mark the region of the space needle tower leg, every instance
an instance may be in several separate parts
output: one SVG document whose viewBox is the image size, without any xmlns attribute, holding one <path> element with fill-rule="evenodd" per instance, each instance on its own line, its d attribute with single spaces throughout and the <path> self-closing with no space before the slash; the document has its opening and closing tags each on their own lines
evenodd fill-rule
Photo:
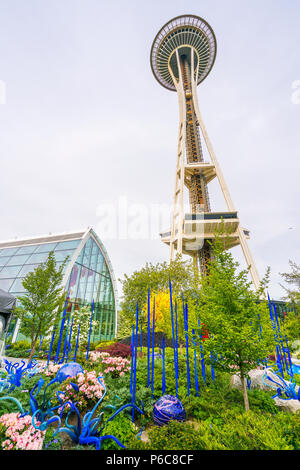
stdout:
<svg viewBox="0 0 300 470">
<path fill-rule="evenodd" d="M 218 162 L 217 158 L 210 140 L 199 109 L 198 99 L 196 90 L 197 84 L 196 80 L 192 80 L 193 101 L 198 123 L 200 127 L 209 155 L 214 166 L 221 190 L 229 212 L 234 212 L 235 208 L 227 185 Z M 257 291 L 260 287 L 260 278 L 253 258 L 243 230 L 239 223 L 237 230 L 240 245 L 247 265 L 249 269 L 253 284 Z M 192 73 L 192 77 L 194 77 L 194 55 L 192 55 L 191 65 Z M 198 71 L 196 71 L 196 76 L 198 76 Z"/>
</svg>

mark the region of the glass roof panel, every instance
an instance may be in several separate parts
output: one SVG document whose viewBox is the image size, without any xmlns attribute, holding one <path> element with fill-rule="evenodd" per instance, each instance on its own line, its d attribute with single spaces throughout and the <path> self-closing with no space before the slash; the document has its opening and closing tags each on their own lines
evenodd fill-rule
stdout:
<svg viewBox="0 0 300 470">
<path fill-rule="evenodd" d="M 82 264 L 83 264 L 88 267 L 90 262 L 90 256 L 93 242 L 91 238 L 89 238 L 85 245 L 83 257 Z"/>
<path fill-rule="evenodd" d="M 77 288 L 80 276 L 80 272 L 81 266 L 75 263 L 72 269 L 71 275 L 70 275 L 67 289 L 69 293 L 71 299 L 75 298 L 77 290 Z"/>
<path fill-rule="evenodd" d="M 11 257 L 7 264 L 7 266 L 16 265 L 21 265 L 25 264 L 30 255 L 27 254 L 25 255 L 16 255 Z"/>
<path fill-rule="evenodd" d="M 9 291 L 22 292 L 22 293 L 26 291 L 25 290 L 22 284 L 23 278 L 18 278 L 16 279 L 15 279 L 13 284 L 11 286 Z"/>
<path fill-rule="evenodd" d="M 16 251 L 20 248 L 18 247 L 14 247 L 12 248 L 5 248 L 1 250 L 0 254 L 1 258 L 3 256 L 10 256 L 16 253 Z"/>
<path fill-rule="evenodd" d="M 48 258 L 48 252 L 44 252 L 46 253 L 35 253 L 29 256 L 29 257 L 26 262 L 26 264 L 41 263 L 45 262 Z"/>
<path fill-rule="evenodd" d="M 95 275 L 95 271 L 89 270 L 88 271 L 88 275 L 86 289 L 85 296 L 85 300 L 86 302 L 90 302 L 94 299 L 92 299 L 94 285 Z"/>
<path fill-rule="evenodd" d="M 109 271 L 107 266 L 105 262 L 104 261 L 102 268 L 102 274 L 105 276 L 109 276 Z"/>
<path fill-rule="evenodd" d="M 99 252 L 100 251 L 96 243 L 94 242 L 93 241 L 92 250 L 90 261 L 90 265 L 89 267 L 94 270 L 96 270 L 97 264 L 97 260 Z"/>
<path fill-rule="evenodd" d="M 57 262 L 64 261 L 67 256 L 69 257 L 68 260 L 68 262 L 71 261 L 72 255 L 73 257 L 74 250 L 64 250 L 60 251 L 55 251 L 54 254 L 55 258 Z"/>
<path fill-rule="evenodd" d="M 93 293 L 92 297 L 95 302 L 98 302 L 99 293 L 100 289 L 100 283 L 101 279 L 100 278 L 100 274 L 96 273 L 95 276 L 95 280 L 94 284 Z"/>
<path fill-rule="evenodd" d="M 0 266 L 5 266 L 10 258 L 9 256 L 5 257 L 0 257 Z"/>
<path fill-rule="evenodd" d="M 102 271 L 103 264 L 104 262 L 104 258 L 102 254 L 99 249 L 99 253 L 97 263 L 96 271 L 99 273 L 103 272 Z"/>
<path fill-rule="evenodd" d="M 16 277 L 18 274 L 21 268 L 21 266 L 7 266 L 3 268 L 0 273 L 0 279 Z"/>
<path fill-rule="evenodd" d="M 36 250 L 37 246 L 38 245 L 29 245 L 27 246 L 21 246 L 18 251 L 17 254 L 17 255 L 26 254 L 30 254 L 34 252 Z"/>
<path fill-rule="evenodd" d="M 88 269 L 83 266 L 81 268 L 80 276 L 77 293 L 76 297 L 81 299 L 84 303 L 84 301 L 86 286 L 87 279 Z"/>
<path fill-rule="evenodd" d="M 39 264 L 28 264 L 23 266 L 17 276 L 18 277 L 23 277 L 27 275 L 28 273 L 33 271 L 38 265 Z"/>
<path fill-rule="evenodd" d="M 80 252 L 77 258 L 76 262 L 81 263 L 82 263 L 84 251 L 84 245 Z"/>
<path fill-rule="evenodd" d="M 36 250 L 35 253 L 49 252 L 55 249 L 57 242 L 53 243 L 48 243 L 39 245 Z"/>
<path fill-rule="evenodd" d="M 55 251 L 60 250 L 65 250 L 76 249 L 79 244 L 81 240 L 82 239 L 77 239 L 79 240 L 73 240 L 61 242 L 58 243 L 55 249 Z"/>
<path fill-rule="evenodd" d="M 7 292 L 8 292 L 14 280 L 15 279 L 1 279 L 0 282 L 0 289 L 2 289 Z"/>
</svg>

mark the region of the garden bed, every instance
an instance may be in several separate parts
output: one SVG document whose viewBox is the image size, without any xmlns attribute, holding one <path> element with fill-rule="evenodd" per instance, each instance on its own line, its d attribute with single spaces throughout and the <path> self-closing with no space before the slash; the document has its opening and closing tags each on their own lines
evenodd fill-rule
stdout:
<svg viewBox="0 0 300 470">
<path fill-rule="evenodd" d="M 189 393 L 187 388 L 185 368 L 186 358 L 184 353 L 179 355 L 179 367 L 178 394 L 186 412 L 186 419 L 184 423 L 172 422 L 166 426 L 158 427 L 153 422 L 153 405 L 162 396 L 162 361 L 160 357 L 155 358 L 154 380 L 147 385 L 147 358 L 146 350 L 140 358 L 140 350 L 137 356 L 135 404 L 140 407 L 143 402 L 144 416 L 137 412 L 132 423 L 132 409 L 125 409 L 105 426 L 101 434 L 113 435 L 129 450 L 292 450 L 300 448 L 300 423 L 299 416 L 281 411 L 275 406 L 271 391 L 249 390 L 250 411 L 245 413 L 243 403 L 243 392 L 230 386 L 230 375 L 220 372 L 213 378 L 207 369 L 204 383 L 202 376 L 199 380 L 199 392 L 195 387 L 195 375 L 191 369 Z M 81 361 L 86 374 L 84 380 L 73 378 L 51 386 L 46 399 L 53 397 L 58 390 L 69 393 L 68 397 L 79 403 L 81 419 L 95 406 L 100 395 L 96 393 L 96 377 L 102 376 L 108 392 L 94 415 L 99 416 L 103 411 L 103 421 L 107 420 L 116 410 L 131 401 L 130 386 L 131 382 L 130 357 L 124 363 L 124 358 L 117 359 L 109 354 L 96 351 L 89 353 L 89 361 Z M 96 447 L 75 442 L 64 432 L 52 436 L 58 424 L 53 422 L 44 433 L 42 450 L 90 450 Z M 45 386 L 54 377 L 59 366 L 50 366 L 48 372 L 22 380 L 22 385 L 9 392 L 1 391 L 0 396 L 9 395 L 19 400 L 25 410 L 29 411 L 29 393 L 41 377 L 45 380 Z M 165 394 L 176 395 L 172 348 L 166 348 L 166 385 Z M 0 415 L 18 412 L 14 402 L 0 401 Z M 107 439 L 102 442 L 101 449 L 114 450 L 120 449 L 119 445 L 111 439 Z M 71 381 L 82 385 L 78 393 L 69 386 Z M 1 446 L 8 439 L 2 425 L 1 432 Z M 75 426 L 77 421 L 75 416 L 70 417 L 68 423 Z M 159 348 L 154 351 L 159 353 Z"/>
</svg>

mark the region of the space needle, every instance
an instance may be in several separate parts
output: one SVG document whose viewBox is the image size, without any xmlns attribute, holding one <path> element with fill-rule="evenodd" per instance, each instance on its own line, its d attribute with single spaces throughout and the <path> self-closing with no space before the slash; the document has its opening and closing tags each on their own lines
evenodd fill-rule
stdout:
<svg viewBox="0 0 300 470">
<path fill-rule="evenodd" d="M 162 241 L 170 247 L 170 259 L 174 260 L 176 253 L 190 255 L 202 274 L 207 273 L 207 264 L 212 255 L 212 246 L 217 232 L 225 227 L 224 249 L 229 249 L 240 244 L 256 290 L 260 287 L 260 280 L 247 240 L 250 236 L 249 230 L 242 227 L 236 210 L 200 113 L 197 92 L 197 87 L 209 74 L 215 62 L 217 49 L 216 37 L 212 28 L 204 19 L 194 15 L 183 15 L 174 18 L 166 23 L 158 32 L 153 42 L 150 55 L 151 67 L 155 78 L 162 86 L 171 91 L 177 92 L 179 107 L 179 129 L 175 176 L 174 201 L 170 229 L 161 234 Z M 216 177 L 227 207 L 226 211 L 213 212 L 211 209 L 208 186 Z M 205 156 L 209 156 L 209 161 L 205 161 Z M 188 203 L 184 200 L 188 193 Z"/>
</svg>

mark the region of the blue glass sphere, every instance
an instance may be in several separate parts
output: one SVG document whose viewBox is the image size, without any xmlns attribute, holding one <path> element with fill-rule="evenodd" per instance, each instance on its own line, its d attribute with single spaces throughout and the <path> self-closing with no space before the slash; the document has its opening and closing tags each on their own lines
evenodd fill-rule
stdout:
<svg viewBox="0 0 300 470">
<path fill-rule="evenodd" d="M 57 381 L 61 383 L 65 380 L 70 377 L 73 377 L 80 373 L 84 373 L 82 366 L 78 363 L 74 362 L 70 362 L 70 363 L 65 364 L 61 367 L 57 373 L 56 378 Z"/>
<path fill-rule="evenodd" d="M 162 355 L 160 353 L 156 352 L 154 354 L 154 359 L 162 358 Z"/>
<path fill-rule="evenodd" d="M 155 404 L 153 410 L 153 419 L 154 423 L 160 426 L 164 425 L 173 420 L 180 421 L 184 421 L 186 417 L 186 413 L 184 408 L 180 400 L 174 396 L 170 395 L 163 395 Z"/>
</svg>

